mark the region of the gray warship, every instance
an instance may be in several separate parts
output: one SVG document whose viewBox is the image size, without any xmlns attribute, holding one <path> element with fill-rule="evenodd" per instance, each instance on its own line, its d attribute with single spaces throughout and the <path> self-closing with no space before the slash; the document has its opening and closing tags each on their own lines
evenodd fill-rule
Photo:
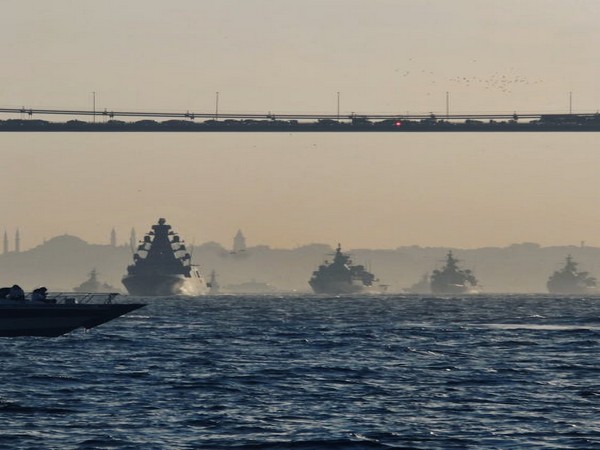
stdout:
<svg viewBox="0 0 600 450">
<path fill-rule="evenodd" d="M 375 293 L 385 291 L 385 286 L 374 284 L 379 281 L 373 274 L 369 272 L 361 265 L 353 265 L 349 255 L 345 254 L 341 251 L 341 246 L 339 243 L 334 256 L 333 262 L 326 261 L 313 273 L 309 283 L 315 293 L 320 294 L 340 295 L 362 293 Z"/>
<path fill-rule="evenodd" d="M 74 288 L 74 292 L 83 293 L 87 292 L 92 293 L 114 292 L 118 290 L 110 285 L 106 283 L 101 283 L 98 279 L 98 273 L 95 268 L 89 273 L 89 278 L 81 284 Z"/>
<path fill-rule="evenodd" d="M 180 237 L 173 231 L 164 218 L 160 218 L 157 224 L 153 225 L 151 231 L 145 235 L 134 256 L 134 263 L 127 268 L 127 274 L 123 277 L 122 281 L 129 294 L 137 296 L 156 296 L 185 295 L 192 296 L 203 295 L 207 293 L 208 287 L 197 266 L 192 265 L 191 256 Z"/>
<path fill-rule="evenodd" d="M 472 292 L 478 282 L 470 270 L 466 269 L 460 269 L 458 265 L 459 260 L 453 257 L 452 250 L 447 253 L 446 265 L 440 270 L 434 270 L 431 276 L 431 292 L 434 294 L 462 294 Z"/>
<path fill-rule="evenodd" d="M 577 271 L 578 264 L 573 259 L 571 255 L 567 255 L 565 264 L 563 268 L 553 273 L 549 278 L 547 284 L 548 291 L 553 294 L 583 294 L 597 292 L 596 278 L 588 275 L 590 273 L 583 271 Z"/>
</svg>

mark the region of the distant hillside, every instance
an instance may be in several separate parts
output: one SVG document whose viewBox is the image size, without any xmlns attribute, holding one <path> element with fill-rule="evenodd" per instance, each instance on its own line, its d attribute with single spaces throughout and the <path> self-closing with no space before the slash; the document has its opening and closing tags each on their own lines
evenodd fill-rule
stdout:
<svg viewBox="0 0 600 450">
<path fill-rule="evenodd" d="M 74 287 L 86 280 L 90 271 L 95 268 L 98 272 L 99 279 L 121 289 L 122 286 L 120 280 L 125 271 L 131 257 L 131 250 L 126 246 L 116 247 L 105 245 L 91 245 L 77 237 L 66 235 L 62 235 L 51 239 L 39 246 L 27 251 L 18 253 L 12 252 L 0 256 L 0 285 L 11 285 L 16 283 L 28 289 L 43 285 L 51 290 L 72 291 Z"/>
<path fill-rule="evenodd" d="M 458 249 L 411 246 L 392 250 L 352 249 L 348 250 L 354 262 L 367 266 L 393 292 L 401 292 L 419 280 L 422 275 L 442 266 L 448 251 L 452 250 L 461 261 L 461 266 L 474 270 L 485 292 L 521 292 L 525 293 L 546 292 L 546 282 L 551 273 L 562 266 L 567 255 L 571 254 L 583 269 L 600 278 L 600 248 L 567 246 L 563 247 L 541 247 L 537 244 L 525 243 L 502 248 Z M 326 259 L 331 259 L 332 247 L 320 244 L 314 244 L 291 250 L 273 249 L 266 247 L 249 248 L 244 254 L 230 254 L 219 246 L 207 248 L 201 246 L 195 250 L 194 259 L 208 270 L 215 269 L 220 276 L 221 285 L 252 280 L 269 283 L 283 290 L 309 291 L 308 280 L 315 269 Z"/>
<path fill-rule="evenodd" d="M 98 270 L 100 280 L 123 290 L 121 279 L 132 260 L 132 253 L 128 246 L 91 245 L 74 236 L 64 235 L 53 238 L 41 245 L 25 252 L 0 255 L 0 284 L 7 286 L 17 283 L 28 290 L 43 285 L 52 290 L 71 290 L 85 280 L 92 269 Z M 567 255 L 571 254 L 583 269 L 600 278 L 600 248 L 567 246 L 559 247 L 541 247 L 537 244 L 526 243 L 500 248 L 493 247 L 467 250 L 452 249 L 463 267 L 472 269 L 486 292 L 546 292 L 545 283 L 552 272 L 562 266 Z M 266 246 L 249 247 L 245 252 L 233 253 L 216 243 L 210 242 L 194 248 L 192 258 L 206 277 L 214 268 L 221 286 L 252 281 L 269 284 L 278 290 L 286 292 L 309 292 L 308 280 L 315 269 L 326 259 L 330 259 L 334 249 L 330 245 L 312 244 L 294 249 L 272 249 Z M 440 248 L 411 246 L 390 250 L 348 249 L 355 262 L 367 266 L 384 283 L 389 285 L 390 292 L 400 292 L 420 279 L 422 275 L 442 265 L 448 248 Z"/>
</svg>

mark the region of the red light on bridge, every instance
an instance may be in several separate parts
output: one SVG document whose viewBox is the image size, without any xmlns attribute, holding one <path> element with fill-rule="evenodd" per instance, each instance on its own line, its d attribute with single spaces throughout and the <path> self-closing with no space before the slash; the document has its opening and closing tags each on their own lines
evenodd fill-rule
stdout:
<svg viewBox="0 0 600 450">
<path fill-rule="evenodd" d="M 396 121 L 394 125 L 397 127 L 401 126 L 402 124 L 402 122 L 400 121 Z"/>
</svg>

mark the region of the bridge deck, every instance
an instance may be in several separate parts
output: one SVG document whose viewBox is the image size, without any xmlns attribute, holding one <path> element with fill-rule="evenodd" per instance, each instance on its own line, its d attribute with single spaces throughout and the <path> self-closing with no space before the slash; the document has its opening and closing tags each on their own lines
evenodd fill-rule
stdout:
<svg viewBox="0 0 600 450">
<path fill-rule="evenodd" d="M 236 132 L 261 131 L 276 132 L 306 131 L 317 132 L 364 132 L 445 131 L 511 131 L 600 131 L 600 113 L 559 114 L 531 113 L 447 114 L 443 115 L 429 114 L 353 114 L 348 115 L 295 113 L 291 114 L 259 113 L 216 113 L 120 111 L 14 108 L 0 108 L 0 114 L 5 114 L 8 118 L 0 121 L 0 131 L 111 131 L 203 131 Z M 46 115 L 82 118 L 86 120 L 48 121 L 37 118 Z"/>
</svg>

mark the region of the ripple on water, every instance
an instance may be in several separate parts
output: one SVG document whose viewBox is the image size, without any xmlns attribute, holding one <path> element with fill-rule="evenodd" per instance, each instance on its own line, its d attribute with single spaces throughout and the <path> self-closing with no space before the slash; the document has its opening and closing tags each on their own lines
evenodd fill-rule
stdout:
<svg viewBox="0 0 600 450">
<path fill-rule="evenodd" d="M 545 296 L 478 297 L 457 299 L 421 298 L 414 296 L 362 298 L 247 298 L 148 299 L 149 305 L 142 312 L 123 317 L 86 333 L 75 332 L 57 339 L 21 338 L 0 340 L 1 373 L 0 413 L 6 433 L 0 433 L 0 447 L 19 449 L 46 448 L 193 449 L 336 449 L 404 448 L 425 449 L 564 448 L 600 448 L 600 422 L 596 418 L 600 402 L 598 342 L 600 337 L 600 299 L 558 299 Z"/>
</svg>

